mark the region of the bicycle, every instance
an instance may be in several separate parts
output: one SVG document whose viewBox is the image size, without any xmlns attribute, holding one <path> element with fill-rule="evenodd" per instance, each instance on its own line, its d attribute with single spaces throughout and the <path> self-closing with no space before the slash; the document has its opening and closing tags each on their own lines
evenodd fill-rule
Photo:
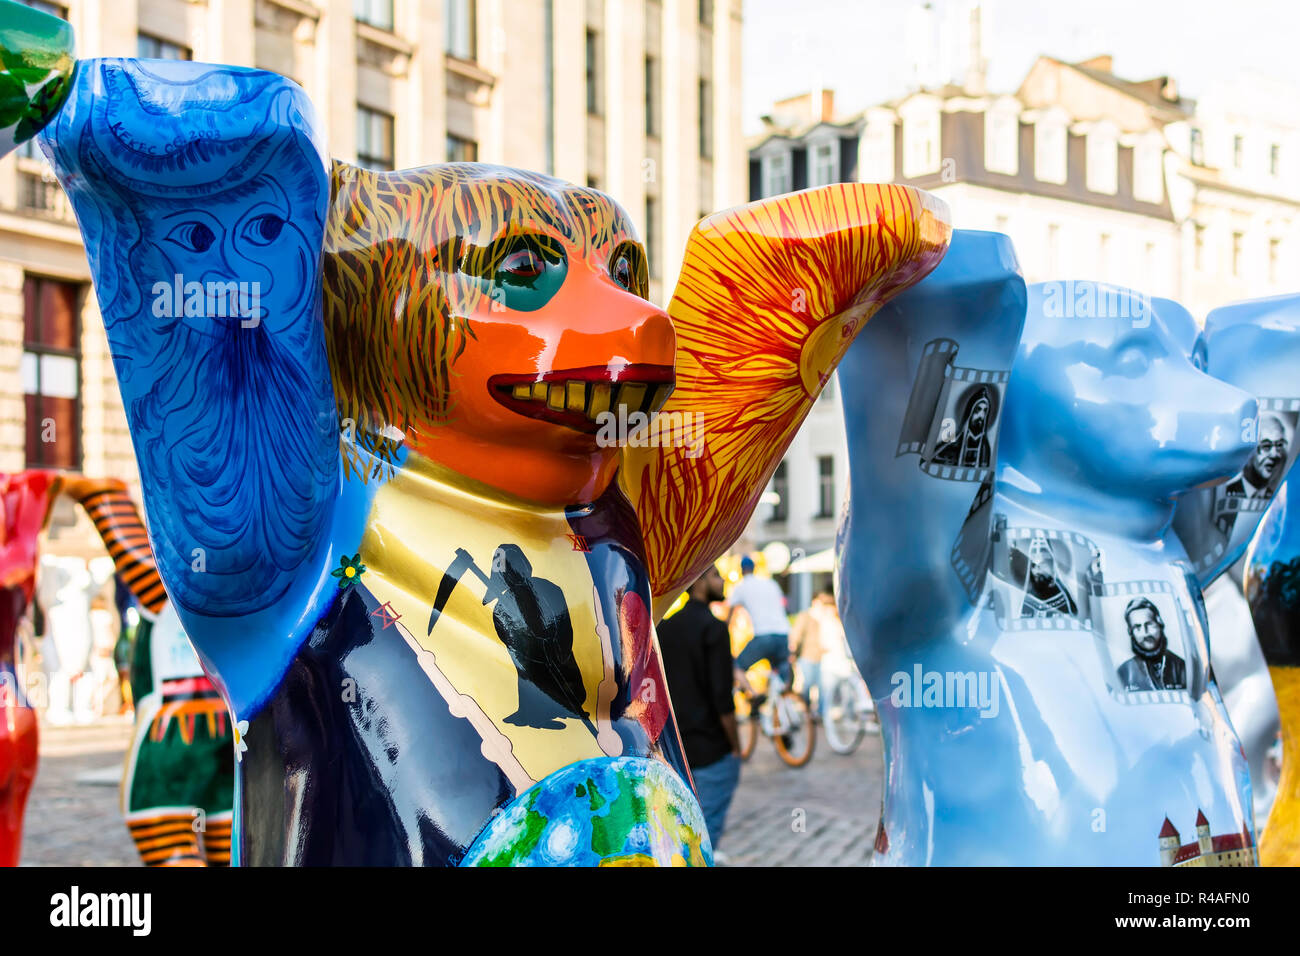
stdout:
<svg viewBox="0 0 1300 956">
<path fill-rule="evenodd" d="M 858 748 L 869 731 L 879 731 L 879 725 L 875 717 L 873 702 L 864 681 L 854 670 L 839 677 L 831 687 L 829 698 L 823 711 L 823 726 L 828 744 L 835 753 L 845 756 L 853 754 Z"/>
<path fill-rule="evenodd" d="M 812 758 L 815 746 L 816 728 L 803 698 L 783 681 L 776 672 L 769 675 L 767 692 L 759 698 L 759 705 L 755 714 L 752 699 L 737 691 L 736 715 L 742 760 L 748 760 L 755 750 L 760 732 L 771 739 L 781 760 L 789 766 L 796 768 L 806 765 Z"/>
</svg>

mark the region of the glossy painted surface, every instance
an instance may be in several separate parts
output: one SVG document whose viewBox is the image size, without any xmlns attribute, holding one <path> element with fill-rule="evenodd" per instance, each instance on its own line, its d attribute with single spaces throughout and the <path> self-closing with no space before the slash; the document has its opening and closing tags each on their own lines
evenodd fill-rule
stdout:
<svg viewBox="0 0 1300 956">
<path fill-rule="evenodd" d="M 29 140 L 49 122 L 66 98 L 75 63 L 73 52 L 73 31 L 68 21 L 10 0 L 0 0 L 0 155 L 6 154 L 19 145 Z"/>
<path fill-rule="evenodd" d="M 1300 296 L 1283 296 L 1237 303 L 1211 311 L 1196 347 L 1195 361 L 1210 375 L 1250 392 L 1259 399 L 1259 419 L 1247 418 L 1237 424 L 1236 429 L 1255 451 L 1243 468 L 1224 483 L 1190 493 L 1179 499 L 1173 526 L 1182 541 L 1203 585 L 1210 583 L 1243 556 L 1273 496 L 1294 461 L 1300 443 L 1295 435 L 1300 413 Z"/>
<path fill-rule="evenodd" d="M 56 480 L 52 472 L 28 471 L 0 476 L 0 533 L 4 534 L 0 542 L 0 866 L 17 866 L 19 857 L 25 804 L 37 770 L 37 718 L 27 699 L 27 677 L 21 670 L 17 656 L 18 633 L 33 595 L 36 574 L 38 536 L 44 524 Z"/>
<path fill-rule="evenodd" d="M 1122 290 L 1081 282 L 1029 287 L 1028 300 L 1006 237 L 957 232 L 950 255 L 934 274 L 881 313 L 840 369 L 852 468 L 851 500 L 839 538 L 839 595 L 850 644 L 874 696 L 886 743 L 885 807 L 877 843 L 878 861 L 898 864 L 1133 865 L 1254 862 L 1247 769 L 1217 693 L 1210 683 L 1200 590 L 1177 538 L 1167 531 L 1173 494 L 1235 474 L 1251 450 L 1238 426 L 1256 414 L 1252 396 L 1200 373 L 1147 301 Z M 996 443 L 996 481 L 984 487 L 983 445 L 961 421 L 953 395 L 979 384 L 999 384 L 1009 368 Z M 955 468 L 939 460 L 962 434 L 969 466 Z"/>
<path fill-rule="evenodd" d="M 1263 865 L 1300 865 L 1300 592 L 1296 569 L 1300 568 L 1300 520 L 1295 503 L 1294 473 L 1281 481 L 1257 531 L 1246 557 L 1245 589 L 1260 646 L 1271 676 L 1280 716 L 1283 750 L 1283 772 L 1259 848 Z M 1300 397 L 1296 370 L 1300 368 L 1300 348 L 1294 340 L 1300 329 L 1300 296 L 1285 296 L 1234 304 L 1210 314 L 1245 340 L 1225 374 L 1257 376 L 1269 372 L 1269 392 L 1282 400 Z M 1295 426 L 1300 415 L 1300 402 L 1289 402 L 1272 413 L 1284 436 L 1295 443 Z M 1291 446 L 1280 464 L 1288 469 L 1294 462 L 1295 449 Z M 1267 440 L 1262 410 L 1258 437 L 1261 445 Z M 1217 342 L 1208 336 L 1212 363 Z"/>
<path fill-rule="evenodd" d="M 1260 844 L 1261 862 L 1267 866 L 1300 866 L 1300 512 L 1294 501 L 1295 475 L 1283 482 L 1247 556 L 1245 587 L 1261 650 L 1268 665 L 1280 713 L 1283 752 L 1281 780 Z"/>
<path fill-rule="evenodd" d="M 1194 360 L 1212 376 L 1252 392 L 1260 402 L 1259 420 L 1241 423 L 1248 437 L 1253 434 L 1257 449 L 1241 473 L 1224 483 L 1190 493 L 1179 500 L 1173 524 L 1207 590 L 1211 654 L 1217 681 L 1257 782 L 1256 807 L 1262 811 L 1259 784 L 1267 750 L 1273 745 L 1278 729 L 1278 705 L 1244 599 L 1241 560 L 1274 495 L 1294 461 L 1297 443 L 1295 432 L 1300 413 L 1300 296 L 1283 296 L 1232 304 L 1211 311 L 1195 346 Z M 1266 856 L 1267 841 L 1261 844 L 1261 854 Z"/>
<path fill-rule="evenodd" d="M 626 214 L 609 196 L 523 171 L 465 163 L 380 174 L 327 160 L 311 104 L 295 84 L 276 74 L 187 62 L 83 61 L 67 104 L 41 137 L 84 233 L 140 467 L 157 565 L 186 630 L 234 709 L 241 782 L 237 854 L 252 864 L 443 864 L 460 862 L 497 810 L 538 798 L 567 821 L 577 804 L 555 787 L 570 766 L 590 767 L 598 790 L 662 835 L 679 825 L 701 833 L 653 634 L 656 601 L 723 552 L 743 526 L 780 454 L 853 336 L 884 299 L 922 277 L 942 256 L 948 233 L 944 209 L 913 189 L 850 185 L 803 193 L 722 213 L 697 226 L 669 314 L 645 301 L 646 259 Z M 703 415 L 709 430 L 682 461 L 673 439 L 642 442 L 651 416 L 667 399 L 682 368 L 680 409 Z M 609 856 L 708 863 L 709 843 L 683 834 L 676 854 L 633 825 Z M 212 283 L 234 284 L 239 311 L 215 299 Z M 601 811 L 587 792 L 592 828 Z"/>
</svg>

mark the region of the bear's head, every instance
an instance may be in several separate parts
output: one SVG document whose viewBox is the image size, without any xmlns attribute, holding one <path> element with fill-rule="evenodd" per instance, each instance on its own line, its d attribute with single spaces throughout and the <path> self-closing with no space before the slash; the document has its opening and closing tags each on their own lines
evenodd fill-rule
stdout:
<svg viewBox="0 0 1300 956">
<path fill-rule="evenodd" d="M 400 442 L 411 452 L 515 497 L 554 504 L 586 502 L 599 496 L 617 470 L 619 449 L 600 429 L 610 416 L 636 422 L 662 406 L 674 386 L 674 333 L 667 314 L 647 301 L 647 256 L 626 213 L 609 196 L 533 173 L 483 164 L 451 164 L 380 173 L 336 162 L 324 257 L 324 321 L 340 417 L 355 424 L 358 444 L 382 455 Z"/>
<path fill-rule="evenodd" d="M 1032 500 L 1084 514 L 1136 530 L 1131 520 L 1140 512 L 1156 518 L 1155 532 L 1167 521 L 1173 496 L 1236 473 L 1251 448 L 1241 422 L 1253 420 L 1256 410 L 1254 397 L 1198 370 L 1189 358 L 1186 345 L 1158 312 L 1166 304 L 1127 289 L 1095 282 L 1075 281 L 1030 285 L 1026 323 L 1008 386 L 1000 459 L 999 483 Z"/>
</svg>

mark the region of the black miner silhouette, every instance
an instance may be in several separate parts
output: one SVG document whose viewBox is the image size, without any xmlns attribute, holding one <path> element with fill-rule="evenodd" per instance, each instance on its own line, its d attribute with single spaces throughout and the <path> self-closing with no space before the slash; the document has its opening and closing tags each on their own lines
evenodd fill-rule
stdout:
<svg viewBox="0 0 1300 956">
<path fill-rule="evenodd" d="M 461 574 L 470 569 L 487 586 L 482 604 L 497 601 L 493 613 L 494 628 L 516 667 L 518 675 L 518 709 L 505 719 L 506 723 L 540 729 L 563 729 L 562 717 L 577 716 L 595 735 L 596 729 L 584 708 L 586 693 L 582 675 L 573 653 L 573 627 L 561 587 L 534 574 L 530 563 L 517 544 L 501 544 L 493 554 L 491 577 L 484 575 L 466 551 L 458 550 L 457 557 L 446 570 L 436 598 L 428 630 L 432 630 Z"/>
</svg>

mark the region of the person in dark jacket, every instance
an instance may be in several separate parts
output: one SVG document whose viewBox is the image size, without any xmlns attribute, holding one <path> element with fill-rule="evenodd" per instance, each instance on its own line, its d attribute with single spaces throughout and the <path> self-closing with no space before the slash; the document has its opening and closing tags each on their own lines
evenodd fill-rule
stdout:
<svg viewBox="0 0 1300 956">
<path fill-rule="evenodd" d="M 724 600 L 723 580 L 716 568 L 712 567 L 688 589 L 688 601 L 679 611 L 659 624 L 658 637 L 667 681 L 682 740 L 716 857 L 728 810 L 740 777 L 740 750 L 734 711 L 733 686 L 733 662 L 727 625 L 712 614 L 709 603 Z"/>
</svg>

